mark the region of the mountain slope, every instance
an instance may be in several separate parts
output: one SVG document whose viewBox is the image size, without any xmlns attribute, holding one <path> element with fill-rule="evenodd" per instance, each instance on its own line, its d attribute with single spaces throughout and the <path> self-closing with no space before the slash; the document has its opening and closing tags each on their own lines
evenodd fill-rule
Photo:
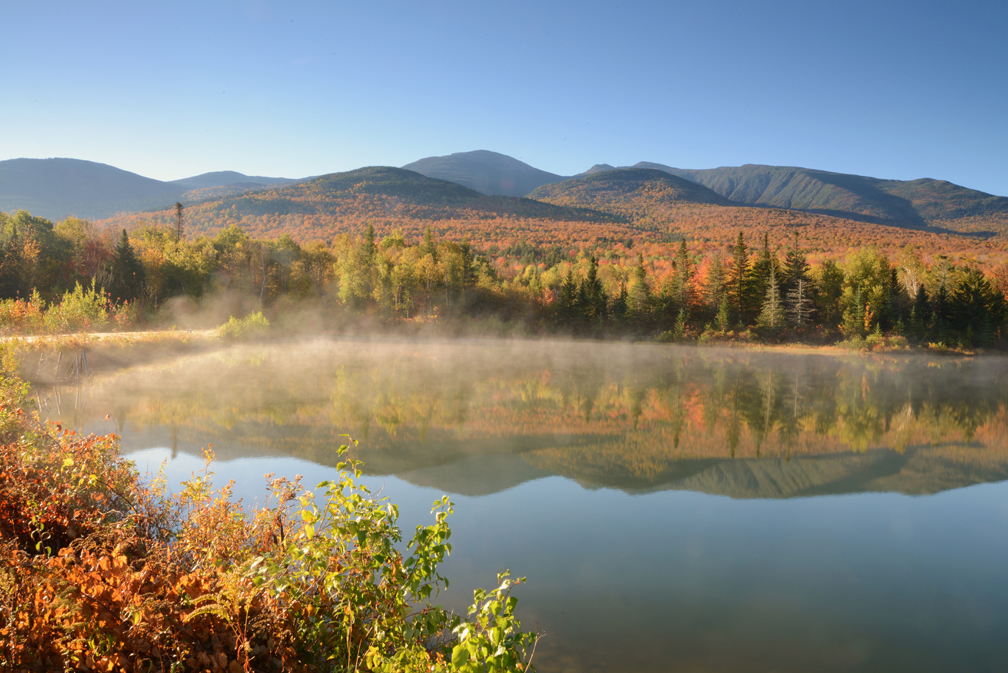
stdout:
<svg viewBox="0 0 1008 673">
<path fill-rule="evenodd" d="M 17 159 L 0 161 L 0 211 L 27 210 L 38 216 L 58 221 L 69 215 L 96 219 L 122 212 L 135 212 L 167 207 L 178 201 L 186 203 L 212 195 L 208 190 L 230 193 L 239 193 L 290 180 L 282 178 L 251 177 L 232 171 L 209 173 L 171 182 L 159 181 L 101 163 L 74 159 L 57 158 L 53 159 Z"/>
<path fill-rule="evenodd" d="M 142 210 L 170 205 L 180 198 L 186 189 L 180 186 L 148 178 L 104 164 L 73 159 L 15 159 L 0 162 L 0 210 L 9 211 L 24 209 L 36 215 L 55 220 L 71 215 L 89 218 L 105 217 L 117 212 Z"/>
<path fill-rule="evenodd" d="M 530 194 L 530 198 L 559 205 L 594 208 L 633 219 L 659 216 L 664 209 L 681 204 L 732 205 L 723 197 L 711 190 L 688 180 L 657 170 L 638 168 L 626 168 L 591 173 L 581 177 L 541 186 Z"/>
<path fill-rule="evenodd" d="M 934 226 L 955 227 L 955 221 L 967 218 L 989 218 L 997 228 L 999 220 L 1008 229 L 1008 198 L 995 196 L 942 181 L 923 179 L 910 181 L 888 180 L 795 167 L 752 165 L 699 170 L 674 168 L 659 164 L 640 162 L 637 167 L 659 170 L 696 182 L 739 204 L 809 210 L 872 222 L 915 228 Z"/>
<path fill-rule="evenodd" d="M 465 186 L 484 194 L 520 197 L 525 196 L 541 185 L 562 180 L 561 176 L 537 169 L 509 156 L 485 150 L 478 150 L 437 157 L 429 157 L 407 164 L 403 168 L 420 173 L 428 177 L 451 181 Z"/>
</svg>

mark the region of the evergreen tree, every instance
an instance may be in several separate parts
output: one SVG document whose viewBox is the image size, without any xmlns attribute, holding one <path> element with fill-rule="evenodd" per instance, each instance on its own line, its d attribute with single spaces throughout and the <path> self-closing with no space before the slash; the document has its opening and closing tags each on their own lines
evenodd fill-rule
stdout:
<svg viewBox="0 0 1008 673">
<path fill-rule="evenodd" d="M 612 313 L 614 321 L 620 324 L 624 323 L 628 312 L 628 295 L 625 283 L 621 281 L 619 291 L 614 300 L 612 308 Z"/>
<path fill-rule="evenodd" d="M 769 249 L 768 234 L 765 232 L 764 237 L 763 246 L 752 265 L 751 274 L 751 294 L 752 298 L 760 302 L 763 300 L 766 295 L 771 274 L 778 265 L 776 258 Z"/>
<path fill-rule="evenodd" d="M 369 264 L 373 262 L 377 251 L 375 232 L 372 223 L 369 222 L 367 227 L 362 245 L 362 257 Z"/>
<path fill-rule="evenodd" d="M 805 280 L 805 292 L 807 295 L 810 288 L 809 283 L 809 267 L 804 252 L 800 247 L 799 242 L 799 234 L 796 230 L 792 246 L 786 253 L 784 267 L 781 280 L 782 290 L 787 293 L 794 288 L 800 280 Z"/>
<path fill-rule="evenodd" d="M 988 344 L 993 340 L 996 327 L 1000 326 L 1004 319 L 1004 298 L 992 289 L 989 282 L 980 270 L 974 267 L 970 269 L 963 275 L 954 292 L 949 303 L 949 313 L 950 321 L 967 342 L 982 346 Z"/>
<path fill-rule="evenodd" d="M 861 286 L 857 285 L 853 291 L 852 298 L 844 312 L 841 327 L 844 334 L 849 337 L 864 336 L 867 332 L 865 316 L 865 311 L 866 307 L 863 300 Z"/>
<path fill-rule="evenodd" d="M 114 301 L 132 301 L 138 298 L 142 291 L 145 279 L 145 271 L 142 263 L 136 255 L 130 243 L 127 232 L 123 228 L 120 240 L 113 252 L 110 268 L 111 281 L 108 289 Z"/>
<path fill-rule="evenodd" d="M 650 319 L 651 311 L 651 294 L 646 278 L 646 271 L 644 266 L 642 254 L 638 254 L 638 264 L 634 267 L 627 294 L 627 310 L 630 318 L 639 323 L 645 323 Z"/>
<path fill-rule="evenodd" d="M 588 272 L 580 286 L 579 297 L 579 309 L 584 320 L 590 324 L 597 322 L 605 318 L 608 299 L 601 282 L 597 275 L 598 268 L 597 259 L 592 255 Z"/>
<path fill-rule="evenodd" d="M 560 288 L 558 300 L 558 315 L 560 322 L 565 324 L 570 322 L 575 317 L 578 294 L 578 285 L 575 280 L 573 269 L 569 268 Z"/>
<path fill-rule="evenodd" d="M 184 205 L 177 201 L 174 207 L 176 216 L 175 237 L 176 244 L 180 242 L 184 235 Z"/>
<path fill-rule="evenodd" d="M 737 241 L 732 250 L 732 263 L 729 270 L 728 291 L 731 302 L 737 318 L 740 324 L 744 322 L 748 309 L 749 281 L 749 261 L 747 249 L 742 232 L 740 231 Z"/>
</svg>

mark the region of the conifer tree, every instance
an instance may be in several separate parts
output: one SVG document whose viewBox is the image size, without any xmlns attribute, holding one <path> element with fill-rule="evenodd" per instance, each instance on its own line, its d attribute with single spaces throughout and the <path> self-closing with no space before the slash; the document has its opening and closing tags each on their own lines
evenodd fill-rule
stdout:
<svg viewBox="0 0 1008 673">
<path fill-rule="evenodd" d="M 558 300 L 558 316 L 561 322 L 565 323 L 573 319 L 576 312 L 576 308 L 578 296 L 578 285 L 575 280 L 574 276 L 573 269 L 569 268 L 565 277 L 561 285 Z"/>
<path fill-rule="evenodd" d="M 176 202 L 174 209 L 175 209 L 176 219 L 175 233 L 176 243 L 180 242 L 184 234 L 183 214 L 184 216 L 183 205 L 181 202 Z"/>
<path fill-rule="evenodd" d="M 597 275 L 598 267 L 597 260 L 593 255 L 590 259 L 589 271 L 580 286 L 579 299 L 579 308 L 584 320 L 590 324 L 602 320 L 605 316 L 608 300 L 600 279 Z"/>
<path fill-rule="evenodd" d="M 632 319 L 640 323 L 645 322 L 650 318 L 651 308 L 651 296 L 646 277 L 642 254 L 638 254 L 637 264 L 634 268 L 627 293 L 627 310 Z"/>
<path fill-rule="evenodd" d="M 806 295 L 810 289 L 808 284 L 809 278 L 808 272 L 809 268 L 804 252 L 800 247 L 799 238 L 799 233 L 796 231 L 794 235 L 793 243 L 786 253 L 783 274 L 781 281 L 782 289 L 787 293 L 796 286 L 799 280 L 804 280 Z"/>
<path fill-rule="evenodd" d="M 744 323 L 748 307 L 749 281 L 749 261 L 747 249 L 742 232 L 740 231 L 737 241 L 732 250 L 732 262 L 729 272 L 729 286 L 728 290 L 732 305 L 739 323 Z"/>
<path fill-rule="evenodd" d="M 133 301 L 140 295 L 145 281 L 145 271 L 142 263 L 138 258 L 130 243 L 127 232 L 123 228 L 120 240 L 113 252 L 110 269 L 111 281 L 109 291 L 114 301 Z"/>
<path fill-rule="evenodd" d="M 754 306 L 759 307 L 765 298 L 771 274 L 779 271 L 779 262 L 769 248 L 768 236 L 766 232 L 764 236 L 763 246 L 752 265 L 751 274 L 751 296 Z M 777 272 L 778 284 L 780 281 L 780 274 Z"/>
</svg>

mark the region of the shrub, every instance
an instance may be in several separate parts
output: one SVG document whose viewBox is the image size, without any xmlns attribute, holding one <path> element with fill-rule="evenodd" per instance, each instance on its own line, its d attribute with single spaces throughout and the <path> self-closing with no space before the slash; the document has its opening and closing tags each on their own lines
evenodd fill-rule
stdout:
<svg viewBox="0 0 1008 673">
<path fill-rule="evenodd" d="M 103 292 L 97 289 L 93 280 L 90 287 L 85 290 L 78 281 L 73 290 L 66 292 L 57 303 L 50 307 L 44 316 L 44 327 L 46 332 L 59 333 L 85 331 L 104 328 L 108 319 L 109 300 Z"/>
<path fill-rule="evenodd" d="M 231 316 L 228 322 L 222 325 L 218 329 L 218 333 L 221 338 L 238 339 L 263 333 L 269 326 L 269 322 L 260 311 L 248 315 L 240 319 Z"/>
<path fill-rule="evenodd" d="M 38 333 L 42 331 L 44 322 L 43 315 L 47 304 L 40 296 L 37 290 L 34 290 L 27 300 L 18 298 L 0 300 L 0 329 L 6 334 Z"/>
</svg>

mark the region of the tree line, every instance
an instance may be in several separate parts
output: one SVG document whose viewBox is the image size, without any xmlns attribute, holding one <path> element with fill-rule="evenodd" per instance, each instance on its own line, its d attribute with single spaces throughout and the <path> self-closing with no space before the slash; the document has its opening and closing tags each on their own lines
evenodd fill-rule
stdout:
<svg viewBox="0 0 1008 673">
<path fill-rule="evenodd" d="M 868 338 L 881 335 L 901 336 L 913 342 L 968 347 L 990 347 L 1001 341 L 1008 315 L 1001 275 L 975 264 L 957 264 L 939 255 L 926 263 L 913 247 L 891 256 L 873 248 L 852 249 L 844 259 L 826 259 L 810 266 L 797 231 L 785 246 L 771 246 L 767 235 L 754 247 L 741 231 L 731 248 L 692 252 L 685 238 L 676 246 L 635 245 L 632 238 L 569 249 L 560 242 L 547 246 L 523 242 L 478 248 L 467 241 L 440 239 L 430 226 L 416 241 L 394 232 L 379 239 L 370 224 L 361 237 L 339 234 L 329 241 L 300 244 L 287 234 L 271 240 L 254 238 L 235 225 L 210 236 L 184 238 L 182 209 L 171 225 L 149 225 L 113 233 L 74 217 L 55 223 L 23 211 L 0 215 L 0 300 L 26 301 L 34 291 L 43 301 L 56 302 L 79 283 L 102 289 L 111 304 L 130 304 L 153 313 L 169 298 L 182 295 L 198 299 L 208 293 L 230 291 L 253 297 L 262 309 L 280 310 L 292 300 L 314 300 L 329 310 L 369 314 L 388 321 L 487 316 L 526 324 L 536 330 L 557 330 L 589 336 L 627 334 L 684 340 L 703 336 L 778 339 Z"/>
</svg>

